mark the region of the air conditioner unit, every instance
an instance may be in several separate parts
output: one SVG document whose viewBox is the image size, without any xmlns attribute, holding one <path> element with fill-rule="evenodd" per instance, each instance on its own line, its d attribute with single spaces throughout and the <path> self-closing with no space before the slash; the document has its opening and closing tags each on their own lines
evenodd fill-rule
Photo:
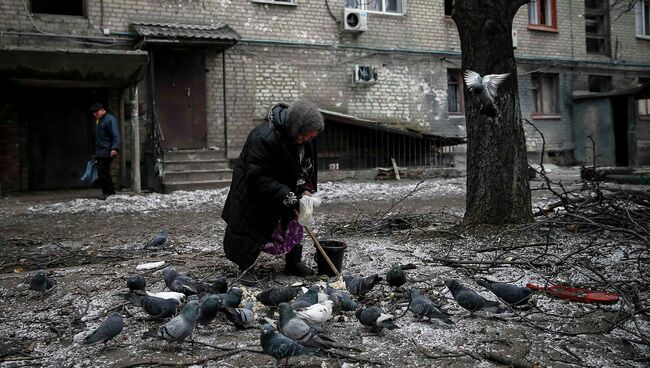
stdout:
<svg viewBox="0 0 650 368">
<path fill-rule="evenodd" d="M 354 32 L 360 32 L 367 31 L 367 12 L 356 9 L 349 9 L 344 9 L 343 26 L 343 31 Z"/>
<path fill-rule="evenodd" d="M 354 69 L 353 80 L 353 84 L 358 85 L 367 85 L 376 83 L 378 79 L 378 74 L 375 67 L 369 66 L 355 65 Z"/>
</svg>

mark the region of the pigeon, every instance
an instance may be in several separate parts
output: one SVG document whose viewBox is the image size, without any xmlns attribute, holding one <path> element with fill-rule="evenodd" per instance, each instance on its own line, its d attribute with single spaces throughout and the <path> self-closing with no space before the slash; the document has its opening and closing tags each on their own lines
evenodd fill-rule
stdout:
<svg viewBox="0 0 650 368">
<path fill-rule="evenodd" d="M 127 280 L 127 286 L 131 292 L 136 291 L 136 290 L 145 291 L 146 287 L 146 282 L 145 277 L 139 274 L 132 274 Z"/>
<path fill-rule="evenodd" d="M 261 303 L 267 306 L 278 306 L 280 303 L 287 302 L 293 298 L 299 293 L 300 289 L 295 287 L 286 287 L 282 288 L 274 288 L 261 292 L 256 295 L 256 299 Z"/>
<path fill-rule="evenodd" d="M 402 267 L 398 264 L 393 264 L 391 269 L 387 272 L 386 277 L 387 284 L 391 286 L 396 287 L 401 286 L 406 283 L 406 275 Z"/>
<path fill-rule="evenodd" d="M 506 283 L 501 283 L 492 281 L 485 279 L 478 279 L 476 284 L 483 286 L 509 305 L 513 305 L 518 306 L 526 304 L 530 298 L 532 291 L 528 288 Z"/>
<path fill-rule="evenodd" d="M 226 278 L 222 276 L 213 281 L 209 288 L 209 291 L 213 293 L 226 293 L 228 290 L 228 284 Z"/>
<path fill-rule="evenodd" d="M 122 317 L 118 312 L 113 312 L 101 325 L 83 340 L 83 344 L 86 345 L 101 342 L 105 343 L 119 334 L 120 334 L 123 329 L 124 325 Z"/>
<path fill-rule="evenodd" d="M 30 280 L 29 289 L 37 292 L 44 293 L 52 288 L 56 285 L 56 281 L 52 278 L 46 276 L 44 272 L 38 271 Z"/>
<path fill-rule="evenodd" d="M 321 303 L 317 303 L 303 309 L 295 311 L 296 317 L 303 320 L 311 325 L 320 325 L 332 318 L 333 309 L 334 301 L 328 300 Z"/>
<path fill-rule="evenodd" d="M 153 292 L 145 291 L 146 295 L 151 297 L 155 297 L 165 299 L 174 299 L 178 301 L 179 301 L 179 303 L 185 300 L 186 296 L 185 294 L 171 291 L 167 292 Z"/>
<path fill-rule="evenodd" d="M 167 287 L 173 291 L 183 293 L 187 295 L 192 295 L 207 292 L 213 292 L 217 288 L 223 288 L 221 281 L 210 284 L 195 281 L 195 280 L 188 276 L 179 273 L 172 268 L 163 269 L 163 278 Z"/>
<path fill-rule="evenodd" d="M 356 317 L 362 325 L 369 327 L 374 331 L 378 332 L 385 328 L 391 330 L 398 328 L 400 327 L 394 324 L 394 316 L 390 314 L 386 314 L 382 309 L 376 306 L 368 306 L 370 307 L 362 308 L 358 309 L 355 313 Z"/>
<path fill-rule="evenodd" d="M 203 325 L 207 325 L 217 316 L 218 312 L 223 310 L 224 307 L 237 308 L 241 302 L 243 291 L 238 288 L 233 288 L 229 293 L 223 294 L 205 294 L 202 298 L 198 315 L 198 322 Z"/>
<path fill-rule="evenodd" d="M 285 359 L 285 363 L 288 364 L 288 360 L 290 357 L 302 355 L 314 355 L 321 356 L 322 354 L 320 350 L 310 347 L 304 346 L 297 342 L 276 332 L 271 325 L 267 323 L 263 327 L 260 340 L 264 353 L 275 358 L 278 365 L 282 359 Z"/>
<path fill-rule="evenodd" d="M 378 283 L 383 279 L 377 274 L 375 274 L 370 276 L 364 277 L 343 276 L 347 290 L 352 294 L 362 298 L 366 294 Z"/>
<path fill-rule="evenodd" d="M 316 285 L 309 287 L 306 293 L 298 297 L 291 305 L 293 309 L 300 309 L 308 307 L 314 304 L 318 303 L 319 297 L 319 287 Z"/>
<path fill-rule="evenodd" d="M 334 346 L 334 340 L 324 336 L 319 335 L 314 327 L 311 326 L 301 319 L 297 318 L 290 305 L 286 303 L 279 303 L 280 313 L 280 317 L 277 325 L 280 332 L 285 336 L 303 345 L 308 346 L 327 349 Z"/>
<path fill-rule="evenodd" d="M 229 321 L 233 323 L 238 329 L 245 329 L 250 327 L 254 324 L 255 320 L 254 314 L 252 308 L 252 303 L 248 303 L 245 308 L 235 308 L 227 306 L 223 307 L 223 311 Z"/>
<path fill-rule="evenodd" d="M 199 304 L 195 299 L 187 303 L 182 310 L 181 313 L 159 328 L 144 333 L 142 338 L 148 338 L 150 337 L 165 340 L 170 343 L 175 342 L 182 343 L 187 337 L 191 335 L 196 325 L 197 316 L 199 308 Z"/>
<path fill-rule="evenodd" d="M 509 73 L 503 74 L 490 74 L 482 77 L 477 73 L 468 69 L 464 73 L 464 79 L 470 92 L 476 96 L 477 96 L 482 105 L 481 113 L 494 118 L 498 112 L 494 103 L 494 99 L 497 94 L 497 87 L 510 75 Z"/>
<path fill-rule="evenodd" d="M 142 307 L 142 309 L 154 319 L 164 318 L 173 316 L 177 311 L 180 304 L 177 299 L 167 299 L 149 296 L 140 292 L 133 292 L 125 295 L 125 298 L 134 305 Z"/>
<path fill-rule="evenodd" d="M 410 288 L 410 300 L 408 309 L 412 312 L 419 318 L 436 318 L 447 324 L 453 324 L 453 322 L 448 314 L 438 305 L 426 297 L 420 294 L 418 290 L 414 288 Z"/>
<path fill-rule="evenodd" d="M 167 228 L 163 228 L 161 232 L 154 238 L 150 241 L 144 245 L 144 249 L 147 249 L 153 247 L 153 248 L 162 246 L 168 239 L 168 230 Z"/>
<path fill-rule="evenodd" d="M 445 279 L 445 284 L 452 294 L 454 298 L 460 306 L 467 310 L 472 314 L 479 310 L 485 310 L 489 312 L 496 313 L 502 312 L 499 303 L 495 301 L 491 301 L 486 299 L 473 290 L 464 286 L 454 279 Z"/>
<path fill-rule="evenodd" d="M 337 307 L 338 308 L 343 311 L 355 311 L 357 308 L 357 302 L 353 300 L 351 296 L 346 292 L 328 287 L 326 291 L 334 302 Z"/>
</svg>

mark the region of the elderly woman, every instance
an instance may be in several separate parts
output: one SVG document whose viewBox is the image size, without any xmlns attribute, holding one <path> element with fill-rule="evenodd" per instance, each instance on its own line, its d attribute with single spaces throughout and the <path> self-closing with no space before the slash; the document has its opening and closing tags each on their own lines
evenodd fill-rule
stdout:
<svg viewBox="0 0 650 368">
<path fill-rule="evenodd" d="M 295 212 L 299 207 L 299 201 L 302 196 L 310 196 L 317 188 L 316 148 L 312 139 L 324 128 L 323 118 L 316 106 L 305 100 L 299 100 L 289 105 L 279 103 L 270 108 L 267 119 L 250 132 L 234 169 L 230 190 L 223 209 L 222 217 L 227 223 L 224 239 L 224 249 L 227 258 L 238 265 L 240 272 L 249 269 L 262 251 L 275 255 L 285 255 L 285 274 L 303 276 L 313 275 L 314 271 L 301 262 L 303 229 L 296 219 Z M 251 283 L 256 280 L 252 269 L 240 281 Z"/>
</svg>

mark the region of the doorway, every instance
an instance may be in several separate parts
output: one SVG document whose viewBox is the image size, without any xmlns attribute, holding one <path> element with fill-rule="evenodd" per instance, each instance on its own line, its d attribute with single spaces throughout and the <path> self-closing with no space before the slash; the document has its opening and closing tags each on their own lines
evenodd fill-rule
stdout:
<svg viewBox="0 0 650 368">
<path fill-rule="evenodd" d="M 628 111 L 628 102 L 627 97 L 614 97 L 611 99 L 612 103 L 612 109 L 615 145 L 615 154 L 616 166 L 628 166 L 629 164 L 628 129 L 628 120 L 629 116 Z"/>
</svg>

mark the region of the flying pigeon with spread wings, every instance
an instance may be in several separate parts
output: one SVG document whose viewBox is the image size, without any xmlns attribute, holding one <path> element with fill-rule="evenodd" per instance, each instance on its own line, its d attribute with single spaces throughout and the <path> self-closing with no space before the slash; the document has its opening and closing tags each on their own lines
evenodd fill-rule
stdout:
<svg viewBox="0 0 650 368">
<path fill-rule="evenodd" d="M 511 73 L 501 74 L 491 74 L 481 77 L 477 72 L 467 69 L 464 73 L 464 80 L 469 90 L 473 95 L 477 96 L 482 105 L 481 113 L 494 118 L 497 114 L 497 109 L 494 103 L 494 99 L 497 94 L 497 89 L 510 74 Z"/>
</svg>

